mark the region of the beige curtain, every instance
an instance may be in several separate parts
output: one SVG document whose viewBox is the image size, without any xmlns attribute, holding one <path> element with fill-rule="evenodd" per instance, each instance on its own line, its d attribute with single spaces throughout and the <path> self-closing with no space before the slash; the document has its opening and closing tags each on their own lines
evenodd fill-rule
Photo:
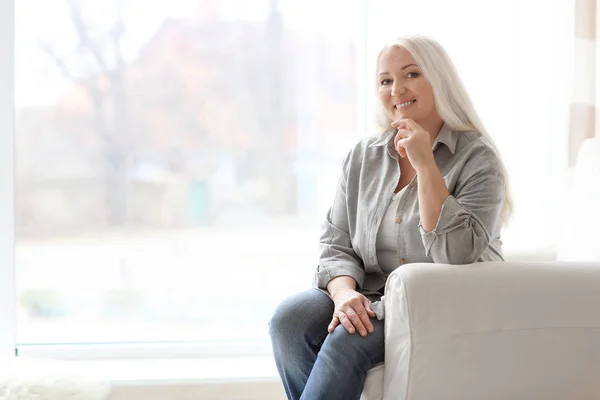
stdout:
<svg viewBox="0 0 600 400">
<path fill-rule="evenodd" d="M 600 137 L 600 60 L 596 61 L 600 56 L 600 40 L 598 40 L 597 22 L 598 0 L 575 0 L 575 44 L 574 87 L 573 98 L 570 115 L 569 165 L 574 165 L 581 145 L 586 138 Z"/>
</svg>

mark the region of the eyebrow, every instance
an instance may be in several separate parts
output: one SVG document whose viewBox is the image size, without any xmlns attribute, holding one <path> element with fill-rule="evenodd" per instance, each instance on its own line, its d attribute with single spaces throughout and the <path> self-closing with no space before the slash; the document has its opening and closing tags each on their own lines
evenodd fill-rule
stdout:
<svg viewBox="0 0 600 400">
<path fill-rule="evenodd" d="M 416 64 L 412 63 L 410 64 L 406 65 L 400 69 L 403 70 L 411 66 L 414 66 L 419 67 Z M 379 75 L 386 75 L 390 73 L 386 71 L 384 72 L 380 72 Z"/>
</svg>

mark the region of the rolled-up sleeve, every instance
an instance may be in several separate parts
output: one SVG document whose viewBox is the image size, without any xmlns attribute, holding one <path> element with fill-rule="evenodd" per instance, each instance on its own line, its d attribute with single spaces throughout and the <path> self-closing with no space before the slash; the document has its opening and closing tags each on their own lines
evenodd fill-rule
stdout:
<svg viewBox="0 0 600 400">
<path fill-rule="evenodd" d="M 319 265 L 316 272 L 315 281 L 316 286 L 322 289 L 326 289 L 328 283 L 333 279 L 340 276 L 350 276 L 356 281 L 359 288 L 363 286 L 365 271 L 362 261 L 353 250 L 350 233 L 349 221 L 346 192 L 347 188 L 347 181 L 346 177 L 347 169 L 347 162 L 348 158 L 345 159 L 342 175 L 340 178 L 333 203 L 327 214 L 324 224 L 324 228 L 320 240 L 320 256 Z"/>
<path fill-rule="evenodd" d="M 476 262 L 482 255 L 488 247 L 492 238 L 491 233 L 500 221 L 505 195 L 506 181 L 500 169 L 494 164 L 482 164 L 481 157 L 476 157 L 472 162 L 467 164 L 463 170 L 464 175 L 463 184 L 451 195 L 445 199 L 436 225 L 433 231 L 427 233 L 419 223 L 419 227 L 426 255 L 432 257 L 435 263 L 456 264 L 467 264 Z"/>
</svg>

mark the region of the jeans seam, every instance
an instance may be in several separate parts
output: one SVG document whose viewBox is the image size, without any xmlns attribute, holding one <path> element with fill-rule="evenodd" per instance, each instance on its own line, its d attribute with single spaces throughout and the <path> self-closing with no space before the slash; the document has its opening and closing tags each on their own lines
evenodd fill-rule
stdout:
<svg viewBox="0 0 600 400">
<path fill-rule="evenodd" d="M 314 340 L 311 343 L 312 346 L 316 346 L 320 348 L 328 334 L 328 332 L 326 332 L 326 333 L 319 336 Z"/>
</svg>

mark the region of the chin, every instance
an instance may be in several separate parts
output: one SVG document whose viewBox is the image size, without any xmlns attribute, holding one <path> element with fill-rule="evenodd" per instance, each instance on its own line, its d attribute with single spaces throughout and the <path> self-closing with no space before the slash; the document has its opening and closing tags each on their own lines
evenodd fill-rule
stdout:
<svg viewBox="0 0 600 400">
<path fill-rule="evenodd" d="M 409 118 L 413 119 L 415 118 L 413 113 L 409 112 L 397 112 L 394 116 L 394 118 L 395 120 L 400 119 L 405 119 Z"/>
</svg>

